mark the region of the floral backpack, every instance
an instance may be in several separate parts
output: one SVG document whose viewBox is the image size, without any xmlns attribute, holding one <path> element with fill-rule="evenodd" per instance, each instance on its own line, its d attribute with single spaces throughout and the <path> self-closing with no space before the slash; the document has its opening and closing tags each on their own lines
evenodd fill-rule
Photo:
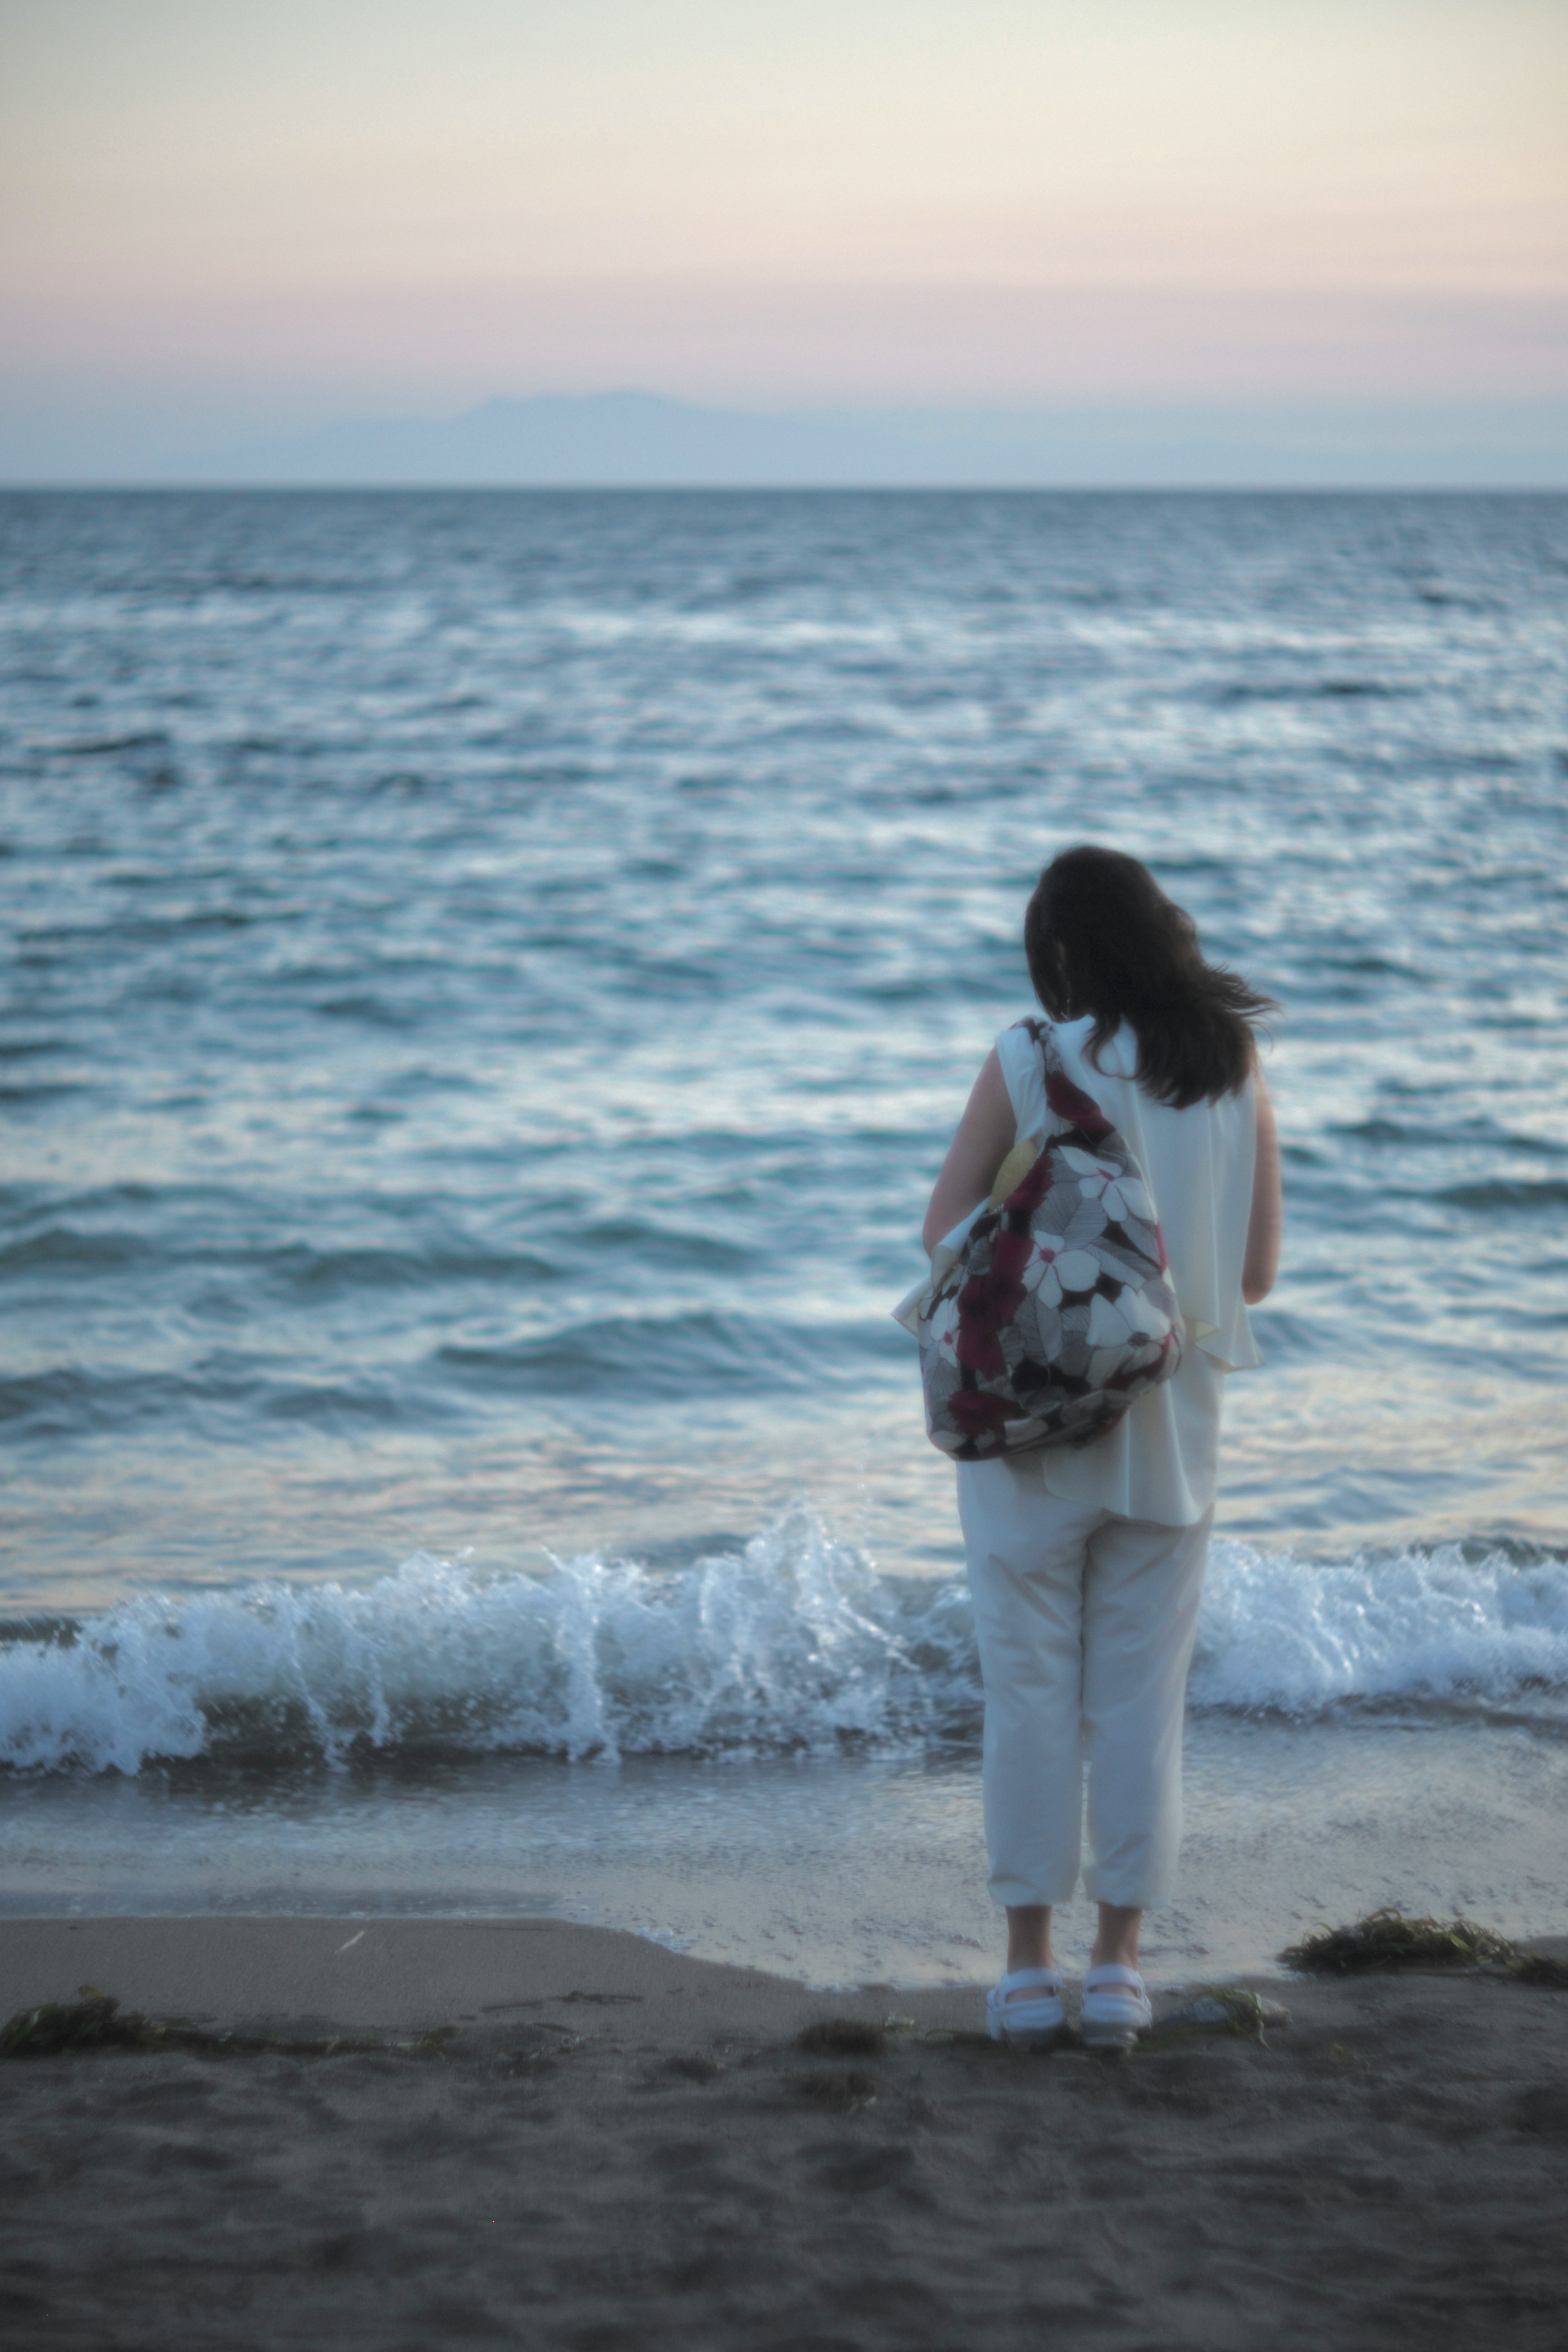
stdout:
<svg viewBox="0 0 1568 2352">
<path fill-rule="evenodd" d="M 1138 1396 L 1173 1376 L 1180 1361 L 1182 1318 L 1167 1275 L 1164 1247 L 1142 1174 L 1128 1143 L 1095 1103 L 1068 1078 L 1049 1024 L 1026 1023 L 1043 1057 L 1047 1112 L 1041 1129 L 1017 1140 L 1001 1167 L 989 1198 L 935 1250 L 931 1277 L 897 1312 L 919 1339 L 928 1429 L 932 1444 L 957 1459 L 973 1460 L 1090 1441 L 1114 1428 Z"/>
</svg>

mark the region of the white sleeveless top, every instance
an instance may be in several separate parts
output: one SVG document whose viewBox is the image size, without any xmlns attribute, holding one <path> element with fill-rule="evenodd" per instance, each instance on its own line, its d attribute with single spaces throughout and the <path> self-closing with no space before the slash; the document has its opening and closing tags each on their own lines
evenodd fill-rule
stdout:
<svg viewBox="0 0 1568 2352">
<path fill-rule="evenodd" d="M 1066 1075 L 1100 1107 L 1131 1148 L 1145 1175 L 1164 1241 L 1172 1282 L 1186 1328 L 1183 1359 L 1175 1377 L 1137 1399 L 1117 1429 L 1082 1447 L 1060 1445 L 1015 1458 L 1011 1466 L 1063 1497 L 1127 1517 L 1188 1526 L 1202 1518 L 1215 1500 L 1223 1374 L 1261 1364 L 1240 1287 L 1252 1199 L 1257 1113 L 1252 1078 L 1237 1094 L 1176 1109 L 1144 1094 L 1135 1082 L 1137 1038 L 1125 1024 L 1101 1049 L 1095 1066 L 1086 1056 L 1092 1017 L 1054 1025 Z M 1045 1109 L 1040 1054 L 1022 1023 L 1001 1033 L 995 1045 L 1021 1136 L 1037 1129 Z"/>
</svg>

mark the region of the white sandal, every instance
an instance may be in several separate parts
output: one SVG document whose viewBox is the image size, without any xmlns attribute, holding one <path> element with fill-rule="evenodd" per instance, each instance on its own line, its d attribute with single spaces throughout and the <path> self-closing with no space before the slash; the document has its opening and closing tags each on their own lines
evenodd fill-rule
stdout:
<svg viewBox="0 0 1568 2352">
<path fill-rule="evenodd" d="M 1085 1978 L 1079 2021 L 1082 2042 L 1089 2047 L 1131 2048 L 1138 2034 L 1152 2026 L 1153 2011 L 1142 1979 L 1137 1970 L 1117 1964 L 1105 1964 L 1090 1969 Z"/>
<path fill-rule="evenodd" d="M 1041 2046 L 1057 2039 L 1065 2025 L 1059 1977 L 1054 1969 L 1028 1969 L 1005 1974 L 986 1996 L 987 2026 L 992 2040 L 1024 2046 Z M 1034 1999 L 1009 1999 L 1011 1993 L 1037 1988 Z"/>
</svg>

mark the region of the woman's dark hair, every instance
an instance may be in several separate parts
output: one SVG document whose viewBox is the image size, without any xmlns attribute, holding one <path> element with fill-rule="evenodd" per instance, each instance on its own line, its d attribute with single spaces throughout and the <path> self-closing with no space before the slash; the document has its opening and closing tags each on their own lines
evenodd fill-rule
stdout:
<svg viewBox="0 0 1568 2352">
<path fill-rule="evenodd" d="M 1087 1058 L 1097 1067 L 1099 1052 L 1124 1020 L 1135 1030 L 1139 1045 L 1138 1080 L 1148 1094 L 1176 1108 L 1222 1097 L 1243 1086 L 1254 1061 L 1251 1023 L 1279 1007 L 1236 974 L 1204 960 L 1194 920 L 1163 891 L 1147 867 L 1125 854 L 1092 845 L 1063 851 L 1047 866 L 1028 905 L 1023 934 L 1031 979 L 1045 1011 L 1058 1022 L 1093 1015 Z"/>
</svg>

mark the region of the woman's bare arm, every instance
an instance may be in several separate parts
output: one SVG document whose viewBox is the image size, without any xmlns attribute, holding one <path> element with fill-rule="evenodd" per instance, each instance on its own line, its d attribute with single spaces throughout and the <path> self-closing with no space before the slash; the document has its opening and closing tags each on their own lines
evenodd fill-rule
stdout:
<svg viewBox="0 0 1568 2352">
<path fill-rule="evenodd" d="M 1259 1066 L 1254 1072 L 1257 1115 L 1257 1130 L 1254 1185 L 1242 1278 L 1243 1297 L 1249 1306 L 1268 1297 L 1276 1278 L 1280 1248 L 1282 1220 L 1282 1192 L 1279 1150 L 1274 1112 Z"/>
<path fill-rule="evenodd" d="M 994 1047 L 981 1070 L 935 1185 L 921 1232 L 927 1251 L 934 1250 L 936 1244 L 989 1193 L 994 1176 L 1016 1140 L 1016 1118 Z"/>
</svg>

